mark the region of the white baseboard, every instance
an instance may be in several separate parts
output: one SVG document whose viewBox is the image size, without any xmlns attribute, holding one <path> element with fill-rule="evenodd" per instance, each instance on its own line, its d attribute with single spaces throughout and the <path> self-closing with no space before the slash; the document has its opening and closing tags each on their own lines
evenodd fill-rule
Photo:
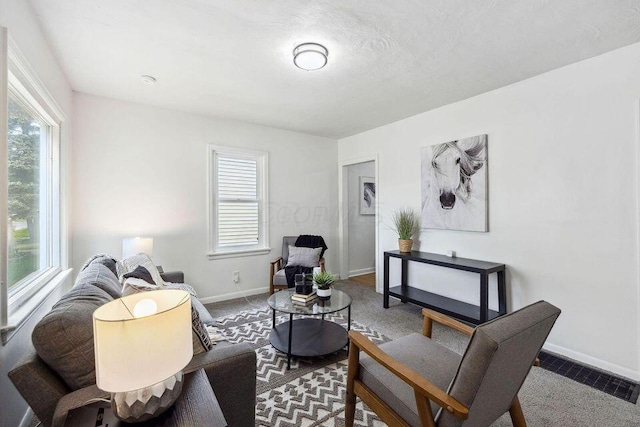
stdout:
<svg viewBox="0 0 640 427">
<path fill-rule="evenodd" d="M 373 273 L 375 272 L 375 267 L 369 267 L 371 268 L 367 268 L 350 271 L 348 272 L 348 276 L 351 277 L 356 276 Z"/>
<path fill-rule="evenodd" d="M 29 406 L 19 425 L 19 427 L 28 427 L 34 415 L 33 411 Z"/>
<path fill-rule="evenodd" d="M 543 346 L 543 350 L 547 350 L 558 355 L 567 357 L 574 360 L 611 373 L 624 377 L 633 381 L 640 381 L 640 372 L 609 362 L 569 349 L 553 344 L 548 343 Z"/>
<path fill-rule="evenodd" d="M 269 291 L 269 287 L 264 287 L 262 288 L 257 288 L 251 289 L 219 295 L 208 297 L 198 299 L 204 304 L 228 300 L 265 293 Z"/>
</svg>

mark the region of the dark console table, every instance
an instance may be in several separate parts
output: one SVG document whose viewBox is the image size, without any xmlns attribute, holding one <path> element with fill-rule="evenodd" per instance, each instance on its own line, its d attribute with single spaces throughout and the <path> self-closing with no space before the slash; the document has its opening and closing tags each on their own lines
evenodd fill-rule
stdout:
<svg viewBox="0 0 640 427">
<path fill-rule="evenodd" d="M 443 255 L 424 252 L 413 251 L 409 253 L 402 253 L 396 250 L 384 252 L 384 295 L 383 302 L 384 308 L 389 308 L 389 296 L 397 297 L 403 302 L 408 302 L 432 309 L 467 322 L 474 324 L 481 324 L 506 313 L 505 265 L 501 264 L 464 258 L 450 257 Z M 408 265 L 409 261 L 476 273 L 480 274 L 480 301 L 478 306 L 422 290 L 408 285 Z M 498 289 L 498 299 L 499 311 L 490 310 L 488 306 L 489 295 L 488 288 L 488 276 L 493 273 L 497 273 Z M 389 262 L 390 258 L 397 258 L 401 260 L 401 281 L 399 286 L 389 287 Z"/>
</svg>

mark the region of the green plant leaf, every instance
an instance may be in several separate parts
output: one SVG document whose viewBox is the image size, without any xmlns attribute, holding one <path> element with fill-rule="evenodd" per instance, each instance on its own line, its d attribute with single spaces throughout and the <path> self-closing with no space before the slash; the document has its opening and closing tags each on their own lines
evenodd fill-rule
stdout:
<svg viewBox="0 0 640 427">
<path fill-rule="evenodd" d="M 319 290 L 320 289 L 329 289 L 335 282 L 335 278 L 332 273 L 325 271 L 314 274 L 314 280 Z"/>
<path fill-rule="evenodd" d="M 396 232 L 398 233 L 399 239 L 406 240 L 411 240 L 413 236 L 417 233 L 420 227 L 420 220 L 418 215 L 412 208 L 403 208 L 396 210 L 393 214 L 392 219 Z"/>
</svg>

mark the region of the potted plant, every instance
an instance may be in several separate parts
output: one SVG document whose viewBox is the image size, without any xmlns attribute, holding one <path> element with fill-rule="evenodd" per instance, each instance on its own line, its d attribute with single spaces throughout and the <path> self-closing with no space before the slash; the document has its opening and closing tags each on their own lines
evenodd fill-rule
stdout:
<svg viewBox="0 0 640 427">
<path fill-rule="evenodd" d="M 392 218 L 394 226 L 394 228 L 398 234 L 399 251 L 406 253 L 411 252 L 413 243 L 412 237 L 418 232 L 420 226 L 420 222 L 418 214 L 412 208 L 402 208 L 395 211 Z"/>
<path fill-rule="evenodd" d="M 319 298 L 325 300 L 331 298 L 331 288 L 335 281 L 334 275 L 329 272 L 325 271 L 320 272 L 315 274 L 314 277 L 315 284 L 317 285 L 317 294 Z"/>
</svg>

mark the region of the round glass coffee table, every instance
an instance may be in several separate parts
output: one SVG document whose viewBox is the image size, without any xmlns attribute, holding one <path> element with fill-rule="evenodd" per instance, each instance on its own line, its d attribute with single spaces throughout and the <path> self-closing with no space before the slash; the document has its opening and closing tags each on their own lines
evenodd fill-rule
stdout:
<svg viewBox="0 0 640 427">
<path fill-rule="evenodd" d="M 287 354 L 287 368 L 290 369 L 291 357 L 314 357 L 327 355 L 338 351 L 348 345 L 348 332 L 351 322 L 351 297 L 345 293 L 334 288 L 331 295 L 330 299 L 323 301 L 317 298 L 314 304 L 304 306 L 292 302 L 291 296 L 295 293 L 293 289 L 283 290 L 275 293 L 269 297 L 268 302 L 273 314 L 270 342 L 275 349 Z M 346 309 L 348 310 L 347 329 L 336 323 L 325 319 L 326 314 L 334 313 Z M 281 312 L 289 314 L 289 320 L 276 326 L 276 312 Z M 303 317 L 294 319 L 294 315 Z"/>
</svg>

